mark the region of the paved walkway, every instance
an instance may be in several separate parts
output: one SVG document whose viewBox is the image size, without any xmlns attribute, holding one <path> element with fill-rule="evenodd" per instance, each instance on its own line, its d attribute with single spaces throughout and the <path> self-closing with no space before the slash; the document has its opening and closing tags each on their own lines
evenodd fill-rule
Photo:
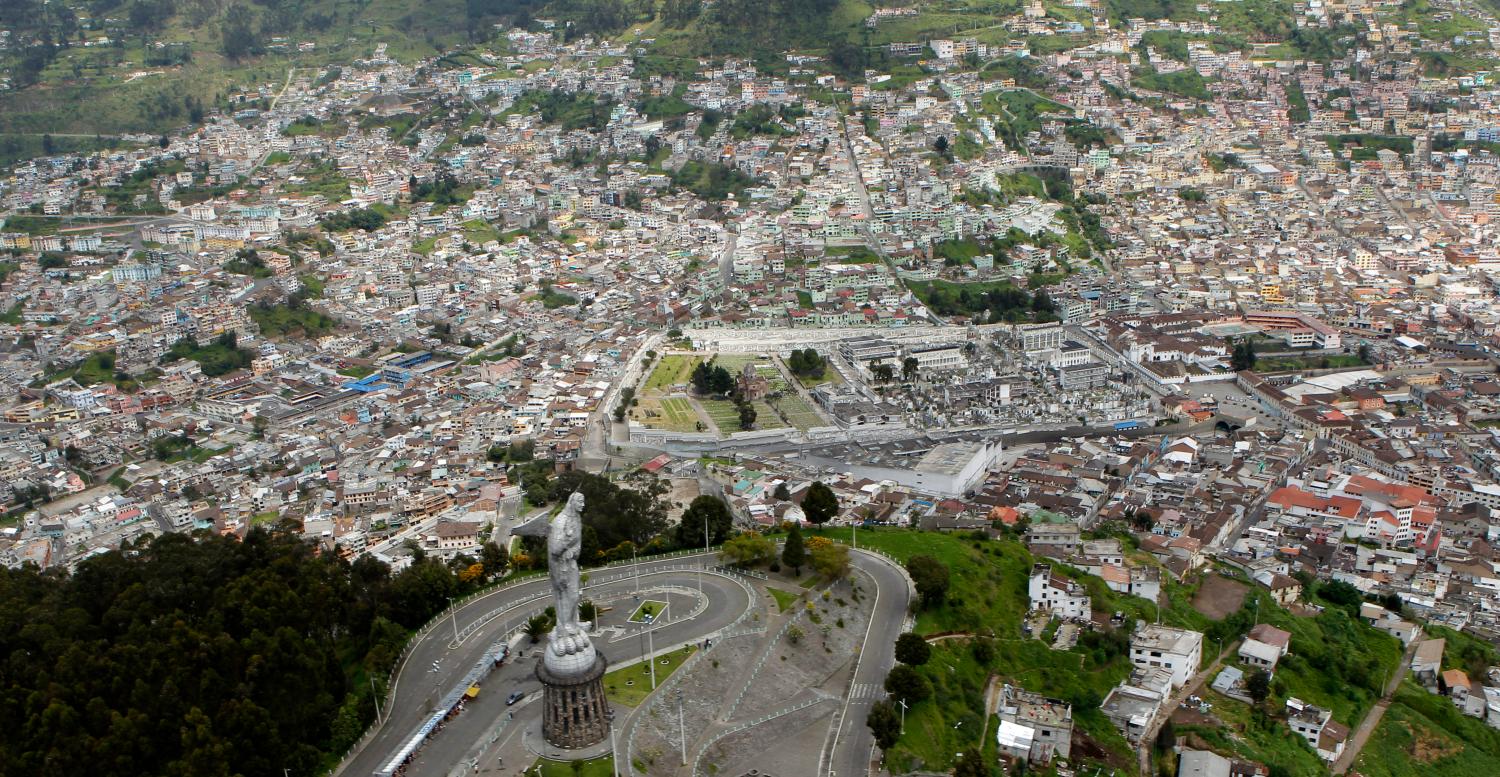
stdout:
<svg viewBox="0 0 1500 777">
<path fill-rule="evenodd" d="M 1350 768 L 1382 719 L 1391 702 L 1392 697 L 1409 670 L 1416 646 L 1421 640 L 1415 638 L 1405 652 L 1400 665 L 1395 675 L 1386 686 L 1383 696 L 1367 713 L 1364 719 L 1353 734 L 1342 755 L 1334 764 L 1331 770 L 1334 775 L 1345 774 Z"/>
</svg>

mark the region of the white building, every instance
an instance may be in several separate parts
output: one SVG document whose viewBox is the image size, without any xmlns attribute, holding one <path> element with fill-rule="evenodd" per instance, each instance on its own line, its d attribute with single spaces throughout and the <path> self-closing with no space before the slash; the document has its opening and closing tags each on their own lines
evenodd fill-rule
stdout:
<svg viewBox="0 0 1500 777">
<path fill-rule="evenodd" d="M 1297 698 L 1288 698 L 1286 704 L 1289 725 L 1293 732 L 1304 738 L 1316 751 L 1323 760 L 1330 763 L 1336 761 L 1342 753 L 1349 734 L 1348 728 L 1332 720 L 1330 711 L 1306 704 Z"/>
<path fill-rule="evenodd" d="M 1170 671 L 1172 687 L 1177 688 L 1185 684 L 1199 668 L 1202 655 L 1203 634 L 1197 632 L 1154 624 L 1143 625 L 1133 636 L 1131 644 L 1131 660 L 1135 666 L 1145 668 L 1162 668 Z"/>
<path fill-rule="evenodd" d="M 1075 581 L 1053 574 L 1051 565 L 1037 564 L 1032 569 L 1029 586 L 1030 606 L 1032 610 L 1044 610 L 1062 618 L 1088 618 L 1091 612 L 1091 600 L 1085 588 Z"/>
<path fill-rule="evenodd" d="M 1259 624 L 1249 632 L 1238 651 L 1239 658 L 1249 666 L 1273 672 L 1280 658 L 1287 654 L 1291 637 L 1290 633 L 1268 624 Z"/>
<path fill-rule="evenodd" d="M 997 739 L 1001 753 L 1039 763 L 1048 763 L 1054 757 L 1069 759 L 1073 724 L 1070 704 L 1007 685 L 1003 687 L 999 711 L 1001 725 L 997 733 Z"/>
<path fill-rule="evenodd" d="M 906 349 L 906 356 L 917 360 L 919 372 L 927 372 L 958 369 L 966 366 L 966 361 L 963 354 L 963 345 L 958 343 L 942 343 L 916 346 Z"/>
</svg>

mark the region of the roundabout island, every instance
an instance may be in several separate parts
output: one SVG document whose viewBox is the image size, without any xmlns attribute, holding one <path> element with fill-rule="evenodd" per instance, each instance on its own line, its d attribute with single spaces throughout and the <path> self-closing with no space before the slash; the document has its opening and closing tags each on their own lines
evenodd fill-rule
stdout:
<svg viewBox="0 0 1500 777">
<path fill-rule="evenodd" d="M 834 582 L 761 575 L 718 567 L 716 553 L 686 554 L 597 569 L 577 577 L 577 599 L 564 589 L 563 601 L 592 601 L 595 622 L 563 621 L 540 643 L 522 633 L 528 619 L 558 601 L 559 580 L 536 578 L 505 585 L 460 604 L 415 636 L 395 675 L 383 719 L 334 774 L 386 777 L 547 774 L 551 765 L 582 761 L 583 774 L 670 775 L 758 773 L 766 776 L 864 774 L 874 745 L 863 722 L 869 706 L 882 695 L 878 685 L 893 662 L 892 643 L 906 621 L 910 584 L 894 561 L 855 551 L 848 578 Z M 576 623 L 571 652 L 553 646 Z M 486 662 L 505 656 L 493 669 Z"/>
</svg>

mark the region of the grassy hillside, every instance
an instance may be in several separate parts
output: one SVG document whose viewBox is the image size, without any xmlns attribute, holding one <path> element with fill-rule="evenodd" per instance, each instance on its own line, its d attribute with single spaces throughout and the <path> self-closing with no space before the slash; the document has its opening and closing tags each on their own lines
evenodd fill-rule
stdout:
<svg viewBox="0 0 1500 777">
<path fill-rule="evenodd" d="M 1123 627 L 1083 634 L 1074 648 L 1058 652 L 1041 640 L 1023 635 L 1022 622 L 1028 606 L 1027 584 L 1033 557 L 1018 539 L 986 540 L 968 536 L 899 530 L 861 530 L 859 546 L 879 549 L 902 561 L 918 553 L 936 557 L 951 569 L 951 587 L 943 605 L 919 610 L 914 631 L 925 636 L 952 633 L 982 636 L 935 642 L 932 660 L 920 670 L 935 689 L 931 699 L 912 705 L 907 716 L 907 732 L 887 755 L 895 770 L 948 770 L 954 755 L 978 744 L 980 731 L 994 732 L 995 722 L 983 720 L 983 689 L 988 675 L 1073 704 L 1075 725 L 1074 762 L 1097 764 L 1106 770 L 1134 766 L 1129 746 L 1097 708 L 1109 691 L 1130 674 L 1127 633 L 1134 622 L 1156 622 L 1205 632 L 1205 666 L 1216 649 L 1230 645 L 1258 622 L 1268 622 L 1293 633 L 1292 654 L 1276 674 L 1269 716 L 1227 699 L 1215 709 L 1218 724 L 1178 730 L 1198 733 L 1224 753 L 1234 752 L 1285 768 L 1288 774 L 1319 774 L 1319 759 L 1289 734 L 1279 712 L 1285 697 L 1294 696 L 1331 709 L 1339 721 L 1357 721 L 1373 703 L 1382 677 L 1388 677 L 1400 659 L 1399 642 L 1360 623 L 1348 610 L 1328 605 L 1316 616 L 1298 616 L 1276 605 L 1263 590 L 1243 581 L 1247 594 L 1236 610 L 1221 620 L 1213 620 L 1192 605 L 1205 580 L 1221 574 L 1210 570 L 1181 583 L 1166 578 L 1161 611 L 1149 601 L 1109 590 L 1102 580 L 1057 563 L 1053 571 L 1078 580 L 1089 590 L 1095 611 L 1123 613 Z M 829 529 L 827 536 L 849 541 L 849 530 Z M 1148 554 L 1132 552 L 1136 564 L 1155 564 Z"/>
<path fill-rule="evenodd" d="M 919 14 L 887 20 L 871 30 L 863 25 L 875 6 L 866 0 L 721 0 L 713 5 L 676 0 L 643 3 L 607 0 L 238 0 L 215 4 L 168 0 L 79 0 L 68 6 L 36 0 L 8 0 L 0 5 L 0 25 L 37 44 L 0 52 L 0 71 L 10 78 L 11 89 L 0 93 L 0 157 L 18 158 L 40 152 L 41 135 L 54 134 L 54 149 L 71 134 L 75 148 L 99 135 L 154 134 L 197 123 L 211 109 L 229 107 L 235 94 L 267 98 L 282 89 L 290 68 L 342 64 L 370 55 L 383 42 L 392 58 L 408 63 L 495 36 L 495 23 L 526 25 L 541 15 L 564 22 L 569 35 L 595 34 L 653 43 L 643 70 L 690 75 L 698 57 L 745 56 L 772 73 L 785 73 L 789 66 L 781 52 L 795 50 L 827 56 L 834 70 L 857 79 L 867 67 L 889 70 L 901 64 L 887 58 L 882 45 L 890 41 L 917 42 L 948 35 L 974 36 L 993 43 L 1014 37 L 999 24 L 1019 9 L 1019 0 L 918 2 Z"/>
<path fill-rule="evenodd" d="M 42 133 L 92 135 L 160 132 L 197 121 L 208 110 L 236 92 L 261 90 L 273 95 L 287 79 L 289 67 L 310 67 L 368 57 L 379 42 L 386 42 L 391 57 L 410 62 L 469 41 L 471 26 L 482 32 L 494 17 L 469 15 L 469 6 L 485 6 L 484 0 L 270 0 L 210 6 L 165 3 L 172 12 L 155 19 L 139 19 L 110 6 L 115 0 L 96 0 L 78 11 L 74 24 L 84 29 L 70 35 L 70 45 L 15 50 L 0 59 L 18 89 L 0 93 L 0 135 L 33 145 Z M 38 23 L 42 35 L 61 36 L 55 24 Z M 92 109 L 78 112 L 77 105 L 87 102 Z M 82 35 L 89 45 L 79 45 L 77 35 Z M 524 4 L 512 1 L 505 8 Z"/>
<path fill-rule="evenodd" d="M 1448 698 L 1431 694 L 1408 678 L 1399 689 L 1388 712 L 1356 764 L 1360 772 L 1368 777 L 1413 777 L 1417 775 L 1438 774 L 1465 777 L 1500 774 L 1500 732 L 1476 718 L 1462 715 Z M 1443 669 L 1463 669 L 1478 684 L 1483 682 L 1485 668 L 1500 662 L 1500 652 L 1491 644 L 1468 634 L 1430 625 L 1427 629 L 1429 636 L 1446 639 Z"/>
<path fill-rule="evenodd" d="M 1388 711 L 1358 759 L 1356 767 L 1365 777 L 1415 777 L 1440 774 L 1450 777 L 1486 777 L 1500 773 L 1500 732 L 1475 719 L 1462 716 L 1446 698 L 1434 696 L 1408 680 L 1398 692 L 1396 701 Z"/>
</svg>

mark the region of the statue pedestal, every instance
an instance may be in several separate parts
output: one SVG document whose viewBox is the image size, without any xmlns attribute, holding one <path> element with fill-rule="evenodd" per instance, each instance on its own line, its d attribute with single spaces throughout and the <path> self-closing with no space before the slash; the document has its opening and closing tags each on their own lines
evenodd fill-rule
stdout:
<svg viewBox="0 0 1500 777">
<path fill-rule="evenodd" d="M 590 644 L 587 653 L 557 656 L 549 643 L 543 658 L 536 666 L 536 674 L 544 689 L 542 732 L 544 740 L 554 747 L 576 749 L 598 744 L 608 736 L 610 723 L 608 703 L 602 681 L 607 668 L 607 659 Z"/>
</svg>

